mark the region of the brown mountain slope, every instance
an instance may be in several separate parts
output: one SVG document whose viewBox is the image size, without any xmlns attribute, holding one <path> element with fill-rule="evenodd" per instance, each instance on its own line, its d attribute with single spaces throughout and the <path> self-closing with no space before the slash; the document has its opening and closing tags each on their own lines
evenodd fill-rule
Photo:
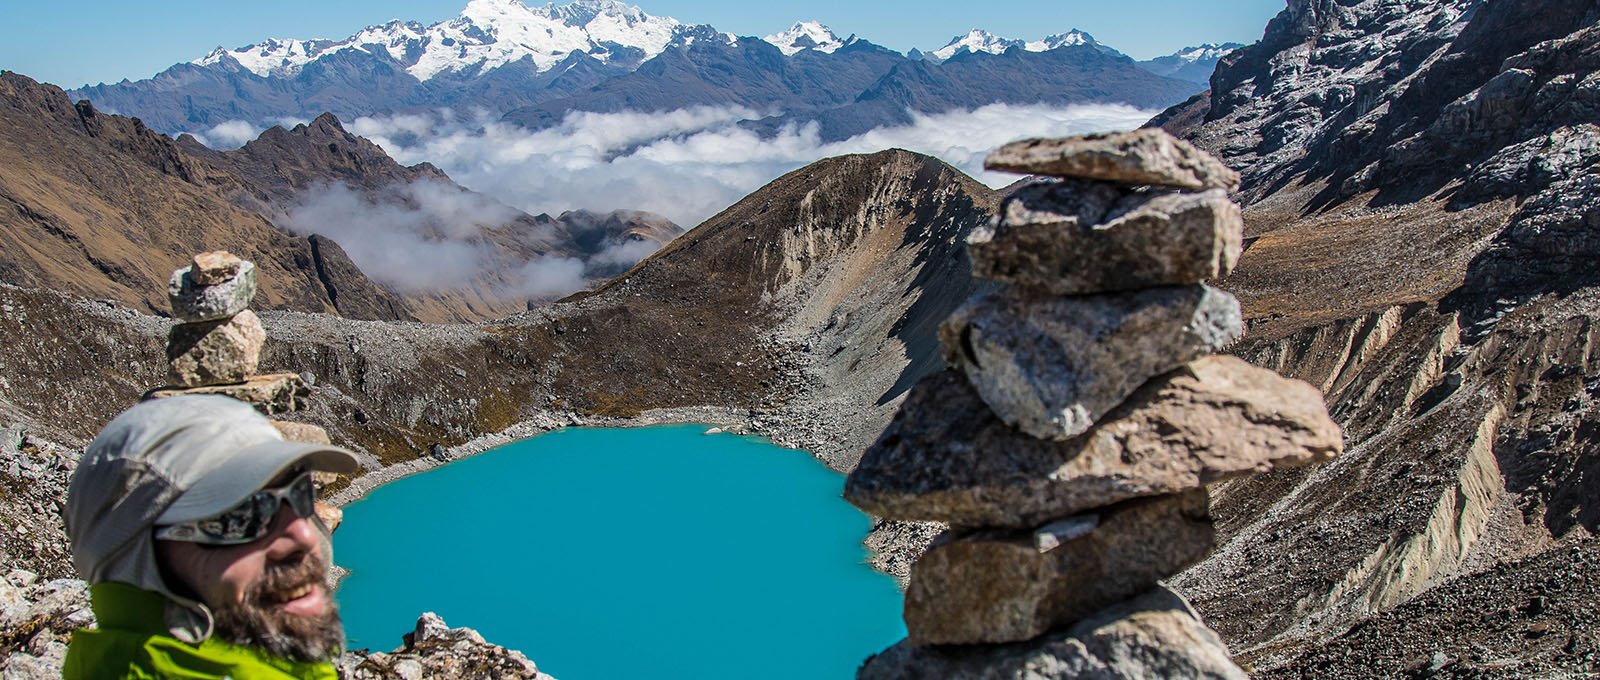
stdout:
<svg viewBox="0 0 1600 680">
<path fill-rule="evenodd" d="M 193 253 L 223 247 L 258 263 L 263 292 L 256 306 L 334 312 L 365 318 L 409 318 L 405 304 L 363 277 L 336 249 L 314 250 L 310 242 L 284 233 L 258 214 L 230 205 L 212 187 L 228 180 L 211 165 L 186 155 L 173 141 L 144 128 L 137 120 L 101 114 L 85 103 L 75 107 L 58 87 L 39 84 L 15 73 L 0 72 L 0 243 L 0 279 L 18 285 L 48 287 L 88 297 L 113 299 L 136 308 L 159 313 L 167 310 L 166 283 L 171 272 Z M 335 306 L 322 277 L 336 268 L 346 275 L 337 283 L 371 304 Z"/>
<path fill-rule="evenodd" d="M 1486 598 L 1483 583 L 1497 579 L 1525 585 L 1582 575 L 1561 572 L 1569 545 L 1588 564 L 1600 518 L 1593 433 L 1600 427 L 1600 365 L 1594 349 L 1600 318 L 1600 281 L 1594 267 L 1600 196 L 1591 179 L 1600 159 L 1592 140 L 1600 3 L 1557 0 L 1290 2 L 1261 41 L 1219 63 L 1210 96 L 1157 119 L 1227 160 L 1245 176 L 1247 248 L 1234 275 L 1221 283 L 1243 300 L 1251 331 L 1232 351 L 1321 387 L 1347 438 L 1347 453 L 1332 464 L 1226 483 L 1213 490 L 1221 545 L 1211 557 L 1174 580 L 1247 664 L 1282 677 L 1397 677 L 1407 673 L 1541 677 L 1594 669 L 1594 637 L 1577 631 L 1535 655 L 1523 630 L 1581 630 L 1571 607 L 1595 606 L 1591 593 L 1563 606 L 1530 607 L 1518 592 Z M 1374 630 L 1397 636 L 1375 646 Z"/>
<path fill-rule="evenodd" d="M 293 201 L 300 192 L 320 184 L 339 182 L 362 189 L 375 190 L 391 184 L 430 179 L 447 182 L 450 178 L 429 163 L 407 167 L 399 164 L 369 140 L 348 133 L 332 114 L 323 114 L 308 124 L 296 125 L 292 130 L 277 126 L 267 129 L 258 138 L 233 151 L 217 151 L 205 146 L 186 133 L 175 141 L 184 152 L 230 170 L 248 191 L 248 197 L 260 200 L 262 210 Z"/>
<path fill-rule="evenodd" d="M 630 415 L 651 408 L 703 405 L 740 409 L 758 419 L 808 418 L 820 434 L 813 441 L 855 437 L 832 445 L 833 459 L 843 466 L 839 451 L 858 450 L 882 427 L 902 387 L 937 365 L 933 327 L 975 288 L 960 246 L 966 233 L 991 215 L 999 195 L 937 160 L 901 150 L 823 160 L 779 179 L 702 225 L 598 291 L 489 324 L 444 326 L 361 322 L 314 314 L 267 312 L 262 315 L 269 332 L 262 370 L 306 371 L 316 376 L 311 420 L 327 427 L 337 441 L 371 452 L 385 464 L 411 459 L 434 444 L 453 445 L 554 408 L 590 414 Z M 163 364 L 158 337 L 165 325 L 136 315 L 116 330 L 75 337 L 79 308 L 37 291 L 0 288 L 1 317 L 18 321 L 0 328 L 21 343 L 35 315 L 59 313 L 64 326 L 47 328 L 36 359 L 0 354 L 0 379 L 29 382 L 29 390 L 0 391 L 0 422 L 30 423 L 38 435 L 69 443 L 85 438 L 150 385 Z M 37 379 L 53 369 L 81 380 L 53 382 Z M 70 413 L 52 408 L 54 403 L 73 403 Z M 843 426 L 835 422 L 842 411 L 853 416 Z M 134 354 L 123 358 L 110 344 Z"/>
<path fill-rule="evenodd" d="M 818 378 L 829 385 L 870 392 L 869 404 L 887 398 L 904 371 L 923 371 L 936 361 L 932 326 L 974 289 L 960 244 L 966 233 L 992 213 L 999 195 L 933 158 L 895 150 L 868 155 L 826 159 L 781 177 L 685 235 L 597 291 L 578 300 L 507 320 L 525 337 L 554 333 L 553 358 L 568 363 L 551 387 L 582 409 L 623 414 L 656 407 L 702 404 L 772 406 L 789 396 L 780 374 L 796 362 L 847 362 L 835 375 Z"/>
<path fill-rule="evenodd" d="M 97 113 L 89 103 L 70 104 L 60 90 L 9 72 L 2 79 L 8 96 L 0 110 L 5 165 L 0 171 L 0 197 L 13 208 L 0 215 L 5 242 L 19 244 L 0 257 L 0 278 L 20 285 L 53 286 L 84 296 L 113 299 L 157 313 L 165 310 L 165 276 L 189 253 L 224 247 L 257 262 L 270 292 L 257 303 L 258 308 L 334 312 L 353 318 L 457 322 L 498 318 L 586 284 L 597 284 L 682 231 L 665 218 L 636 211 L 531 216 L 459 187 L 432 165 L 401 166 L 370 141 L 348 133 L 330 114 L 288 130 L 275 126 L 238 150 L 218 152 L 185 135 L 174 141 L 145 129 L 136 119 Z M 545 265 L 564 268 L 553 284 L 536 284 Z M 383 263 L 382 256 L 396 251 L 426 265 Z M 440 243 L 452 266 L 420 252 Z M 373 267 L 370 277 L 351 256 Z"/>
<path fill-rule="evenodd" d="M 619 210 L 603 215 L 578 211 L 555 217 L 527 214 L 459 186 L 430 163 L 402 166 L 369 140 L 349 133 L 332 114 L 289 129 L 274 126 L 236 150 L 216 152 L 185 134 L 176 141 L 188 154 L 226 169 L 236 185 L 219 187 L 232 201 L 266 216 L 276 224 L 300 235 L 341 233 L 337 225 L 320 224 L 296 215 L 296 211 L 327 199 L 329 190 L 348 189 L 364 199 L 371 214 L 342 213 L 339 217 L 367 221 L 395 215 L 422 220 L 423 239 L 434 242 L 449 241 L 478 250 L 477 266 L 422 286 L 401 280 L 382 280 L 403 296 L 419 319 L 437 323 L 485 320 L 525 310 L 531 300 L 549 301 L 552 293 L 527 290 L 525 266 L 546 257 L 578 259 L 587 263 L 580 281 L 596 286 L 621 270 L 609 260 L 589 262 L 613 247 L 639 241 L 658 248 L 683 231 L 664 217 L 639 211 Z M 351 237 L 383 240 L 382 235 L 360 234 Z M 402 225 L 388 223 L 386 227 L 405 235 Z"/>
</svg>

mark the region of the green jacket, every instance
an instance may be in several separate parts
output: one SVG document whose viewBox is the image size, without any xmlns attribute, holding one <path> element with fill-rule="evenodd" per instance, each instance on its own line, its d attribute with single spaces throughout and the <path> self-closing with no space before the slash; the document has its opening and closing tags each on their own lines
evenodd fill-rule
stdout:
<svg viewBox="0 0 1600 680">
<path fill-rule="evenodd" d="M 92 606 L 97 619 L 98 630 L 77 630 L 70 641 L 63 671 L 65 680 L 118 679 L 192 679 L 273 680 L 301 679 L 336 680 L 338 675 L 331 663 L 298 663 L 271 656 L 262 650 L 234 645 L 212 637 L 196 645 L 183 642 L 169 634 L 163 623 L 166 600 L 162 595 L 121 583 L 101 583 L 91 586 Z"/>
</svg>

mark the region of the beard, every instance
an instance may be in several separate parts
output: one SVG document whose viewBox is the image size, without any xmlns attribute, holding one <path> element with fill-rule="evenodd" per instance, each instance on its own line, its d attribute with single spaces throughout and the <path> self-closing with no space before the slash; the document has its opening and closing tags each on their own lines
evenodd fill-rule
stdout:
<svg viewBox="0 0 1600 680">
<path fill-rule="evenodd" d="M 342 652 L 344 644 L 342 625 L 328 579 L 329 570 L 321 557 L 313 553 L 296 563 L 268 566 L 260 578 L 247 589 L 241 601 L 216 608 L 214 612 L 215 632 L 221 639 L 240 646 L 261 648 L 275 656 L 297 662 L 317 662 L 330 660 Z M 304 616 L 286 613 L 276 606 L 282 602 L 282 594 L 313 584 L 322 586 L 326 602 L 323 612 L 316 616 Z"/>
</svg>

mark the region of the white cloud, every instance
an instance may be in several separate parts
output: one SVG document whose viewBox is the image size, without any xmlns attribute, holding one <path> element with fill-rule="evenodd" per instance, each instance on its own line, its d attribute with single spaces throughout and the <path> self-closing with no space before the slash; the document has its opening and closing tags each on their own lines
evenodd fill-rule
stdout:
<svg viewBox="0 0 1600 680">
<path fill-rule="evenodd" d="M 786 128 L 767 140 L 737 124 L 763 115 L 740 107 L 701 107 L 662 113 L 574 113 L 549 130 L 529 131 L 481 113 L 464 117 L 444 108 L 432 113 L 358 118 L 347 128 L 376 142 L 401 163 L 430 162 L 444 169 L 455 181 L 488 196 L 465 193 L 444 184 L 426 181 L 385 189 L 375 200 L 340 184 L 307 191 L 282 226 L 297 234 L 320 233 L 339 242 L 358 266 L 376 280 L 407 291 L 459 288 L 484 280 L 484 272 L 497 273 L 496 295 L 551 298 L 584 288 L 584 273 L 625 269 L 660 247 L 655 242 L 633 241 L 610 245 L 587 261 L 546 255 L 527 262 L 511 259 L 478 236 L 480 228 L 505 225 L 517 217 L 514 208 L 533 214 L 632 209 L 658 213 L 688 229 L 781 175 L 822 158 L 898 147 L 935 156 L 996 188 L 1011 183 L 1017 175 L 982 171 L 982 159 L 996 146 L 1023 137 L 1051 137 L 1138 127 L 1156 112 L 1118 105 L 1060 107 L 992 105 L 973 110 L 930 115 L 914 114 L 910 125 L 873 130 L 848 140 L 823 143 L 815 125 Z M 258 135 L 263 128 L 241 121 L 228 121 L 196 136 L 212 148 L 235 148 Z M 304 121 L 277 120 L 288 127 Z"/>
<path fill-rule="evenodd" d="M 594 264 L 619 267 L 624 268 L 631 267 L 661 248 L 661 244 L 654 241 L 644 240 L 632 240 L 617 244 L 611 245 L 592 257 L 589 261 Z"/>
<path fill-rule="evenodd" d="M 541 297 L 568 293 L 583 288 L 583 262 L 547 256 L 526 263 L 509 258 L 480 237 L 480 229 L 503 226 L 518 217 L 517 211 L 486 196 L 466 192 L 442 183 L 424 180 L 407 185 L 391 186 L 371 197 L 340 183 L 320 186 L 303 193 L 280 226 L 298 235 L 320 234 L 335 240 L 369 277 L 403 291 L 415 291 L 465 288 L 486 277 L 508 272 L 493 292 L 499 295 Z"/>
<path fill-rule="evenodd" d="M 510 277 L 515 283 L 501 291 L 508 296 L 545 299 L 559 297 L 586 288 L 585 274 L 586 264 L 575 258 L 551 256 L 540 256 L 516 268 Z"/>
<path fill-rule="evenodd" d="M 789 127 L 767 140 L 737 126 L 738 121 L 760 118 L 761 113 L 743 108 L 698 107 L 663 113 L 573 113 L 549 130 L 529 131 L 482 114 L 464 117 L 443 110 L 430 116 L 363 117 L 349 123 L 352 131 L 376 142 L 403 164 L 429 161 L 443 169 L 458 183 L 488 194 L 528 212 L 556 214 L 576 208 L 602 212 L 633 208 L 661 214 L 690 228 L 786 172 L 827 157 L 896 147 L 933 155 L 996 188 L 1013 182 L 1018 176 L 981 170 L 982 159 L 988 151 L 1006 142 L 1025 137 L 1052 137 L 1138 127 L 1156 112 L 1122 105 L 1052 106 L 996 104 L 974 110 L 928 115 L 915 113 L 911 125 L 876 129 L 842 142 L 822 143 L 815 126 Z"/>
<path fill-rule="evenodd" d="M 265 128 L 243 120 L 229 120 L 212 127 L 208 131 L 191 133 L 203 144 L 213 149 L 222 150 L 230 150 L 235 149 L 256 138 Z"/>
<path fill-rule="evenodd" d="M 274 119 L 265 125 L 242 120 L 229 120 L 214 126 L 204 131 L 194 131 L 188 132 L 206 146 L 216 150 L 231 150 L 236 149 L 257 138 L 264 131 L 275 124 L 291 130 L 296 125 L 307 123 L 306 119 L 291 117 L 283 117 Z"/>
</svg>

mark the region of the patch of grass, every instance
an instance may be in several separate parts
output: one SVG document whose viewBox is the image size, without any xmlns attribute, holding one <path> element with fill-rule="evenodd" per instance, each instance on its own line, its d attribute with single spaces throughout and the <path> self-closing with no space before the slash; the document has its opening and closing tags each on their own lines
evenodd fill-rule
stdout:
<svg viewBox="0 0 1600 680">
<path fill-rule="evenodd" d="M 641 404 L 643 398 L 638 389 L 614 393 L 588 392 L 582 397 L 585 404 L 583 411 L 588 414 L 611 417 L 626 418 L 636 417 L 648 407 Z"/>
<path fill-rule="evenodd" d="M 481 433 L 499 432 L 521 421 L 521 406 L 529 401 L 527 394 L 523 393 L 520 398 L 515 398 L 505 391 L 494 389 L 479 399 L 479 403 L 474 415 L 474 429 Z"/>
<path fill-rule="evenodd" d="M 413 441 L 405 436 L 399 429 L 385 427 L 374 422 L 364 427 L 352 427 L 345 430 L 350 439 L 361 448 L 373 454 L 386 466 L 412 460 L 418 457 L 419 450 Z"/>
</svg>

